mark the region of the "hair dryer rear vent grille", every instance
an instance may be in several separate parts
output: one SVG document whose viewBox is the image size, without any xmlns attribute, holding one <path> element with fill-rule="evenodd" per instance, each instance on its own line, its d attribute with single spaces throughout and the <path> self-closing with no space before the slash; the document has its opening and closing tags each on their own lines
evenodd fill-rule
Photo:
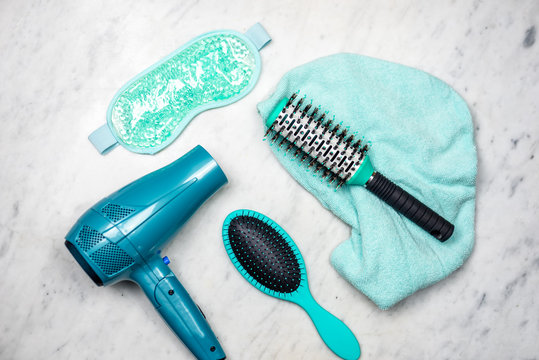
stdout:
<svg viewBox="0 0 539 360">
<path fill-rule="evenodd" d="M 82 249 L 82 250 L 86 252 L 95 246 L 99 243 L 104 240 L 104 236 L 99 232 L 86 225 L 84 225 L 80 231 L 78 236 L 76 240 L 78 244 Z"/>
<path fill-rule="evenodd" d="M 132 264 L 134 260 L 114 243 L 109 243 L 102 247 L 90 255 L 90 257 L 105 274 L 109 276 L 114 274 L 127 267 Z"/>
<path fill-rule="evenodd" d="M 124 251 L 114 243 L 109 242 L 101 233 L 87 225 L 84 225 L 80 231 L 76 240 L 78 244 L 84 252 L 89 253 L 89 256 L 102 271 L 108 276 L 112 275 L 134 263 L 134 260 Z M 91 254 L 88 252 L 103 241 L 107 242 Z"/>
<path fill-rule="evenodd" d="M 135 209 L 119 206 L 121 205 L 113 204 L 107 204 L 106 206 L 101 209 L 102 213 L 114 222 L 117 222 L 123 219 L 128 216 L 135 211 Z"/>
</svg>

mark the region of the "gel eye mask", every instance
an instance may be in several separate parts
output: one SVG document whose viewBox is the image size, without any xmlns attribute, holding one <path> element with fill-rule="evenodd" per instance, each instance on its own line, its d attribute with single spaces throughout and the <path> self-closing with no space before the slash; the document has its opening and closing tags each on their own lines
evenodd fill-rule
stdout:
<svg viewBox="0 0 539 360">
<path fill-rule="evenodd" d="M 244 34 L 229 30 L 213 31 L 197 37 L 132 79 L 117 92 L 110 104 L 107 113 L 107 123 L 99 128 L 90 135 L 89 139 L 102 155 L 119 144 L 136 153 L 154 154 L 172 143 L 195 116 L 208 109 L 224 106 L 239 100 L 251 91 L 258 79 L 261 68 L 259 52 L 271 39 L 262 26 L 257 23 Z"/>
</svg>

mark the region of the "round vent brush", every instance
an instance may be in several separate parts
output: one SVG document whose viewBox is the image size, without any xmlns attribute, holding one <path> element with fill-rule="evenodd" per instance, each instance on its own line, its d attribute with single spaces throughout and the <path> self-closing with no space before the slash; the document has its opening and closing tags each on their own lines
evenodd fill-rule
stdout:
<svg viewBox="0 0 539 360">
<path fill-rule="evenodd" d="M 223 237 L 226 250 L 234 265 L 247 281 L 261 291 L 271 296 L 298 304 L 307 312 L 324 342 L 335 354 L 344 359 L 357 360 L 360 355 L 360 348 L 357 340 L 349 328 L 341 321 L 320 306 L 312 297 L 308 285 L 304 261 L 296 245 L 287 233 L 277 224 L 267 217 L 257 212 L 249 210 L 238 210 L 228 215 L 224 222 L 223 229 Z"/>
<path fill-rule="evenodd" d="M 297 95 L 293 94 L 290 98 L 281 100 L 267 119 L 266 125 L 268 129 L 265 136 L 270 135 L 273 142 L 277 141 L 278 145 L 286 147 L 287 152 L 291 150 L 300 161 L 311 167 L 330 183 L 335 184 L 338 188 L 344 185 L 361 185 L 433 236 L 442 242 L 450 238 L 454 229 L 453 225 L 414 197 L 379 173 L 374 170 L 367 152 L 369 146 L 361 144 L 361 140 L 357 140 L 338 124 L 334 125 L 332 120 L 327 120 L 324 113 L 320 114 L 320 109 L 309 104 L 304 106 L 304 97 L 295 102 Z"/>
</svg>

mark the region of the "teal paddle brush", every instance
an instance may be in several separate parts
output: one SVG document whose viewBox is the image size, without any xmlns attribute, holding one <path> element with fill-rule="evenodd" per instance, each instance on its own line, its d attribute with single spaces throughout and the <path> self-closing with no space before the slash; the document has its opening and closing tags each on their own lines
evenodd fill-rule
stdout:
<svg viewBox="0 0 539 360">
<path fill-rule="evenodd" d="M 223 224 L 223 237 L 226 250 L 234 265 L 247 281 L 261 291 L 271 296 L 292 302 L 300 306 L 308 313 L 323 341 L 336 355 L 344 359 L 355 360 L 360 357 L 360 346 L 352 331 L 341 321 L 323 308 L 313 299 L 308 286 L 305 264 L 298 248 L 288 234 L 276 223 L 264 215 L 251 210 L 237 210 L 228 215 Z"/>
</svg>

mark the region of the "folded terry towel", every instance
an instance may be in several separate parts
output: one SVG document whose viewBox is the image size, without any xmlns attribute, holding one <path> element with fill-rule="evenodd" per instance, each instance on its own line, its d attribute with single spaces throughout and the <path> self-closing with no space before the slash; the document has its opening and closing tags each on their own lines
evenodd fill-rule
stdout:
<svg viewBox="0 0 539 360">
<path fill-rule="evenodd" d="M 456 226 L 452 237 L 443 244 L 391 208 L 361 186 L 346 186 L 336 191 L 323 182 L 318 174 L 314 174 L 278 147 L 272 146 L 276 157 L 297 181 L 321 201 L 323 205 L 352 227 L 351 237 L 339 245 L 331 254 L 331 263 L 341 275 L 383 309 L 387 309 L 416 291 L 439 281 L 461 266 L 471 253 L 474 240 L 475 184 L 477 162 L 471 117 L 464 100 L 444 82 L 422 71 L 397 64 L 353 54 L 338 54 L 316 60 L 292 70 L 281 79 L 274 94 L 267 100 L 257 105 L 264 122 L 279 100 L 296 92 L 328 111 L 330 116 L 372 144 L 369 153 L 374 167 L 405 190 Z"/>
</svg>

